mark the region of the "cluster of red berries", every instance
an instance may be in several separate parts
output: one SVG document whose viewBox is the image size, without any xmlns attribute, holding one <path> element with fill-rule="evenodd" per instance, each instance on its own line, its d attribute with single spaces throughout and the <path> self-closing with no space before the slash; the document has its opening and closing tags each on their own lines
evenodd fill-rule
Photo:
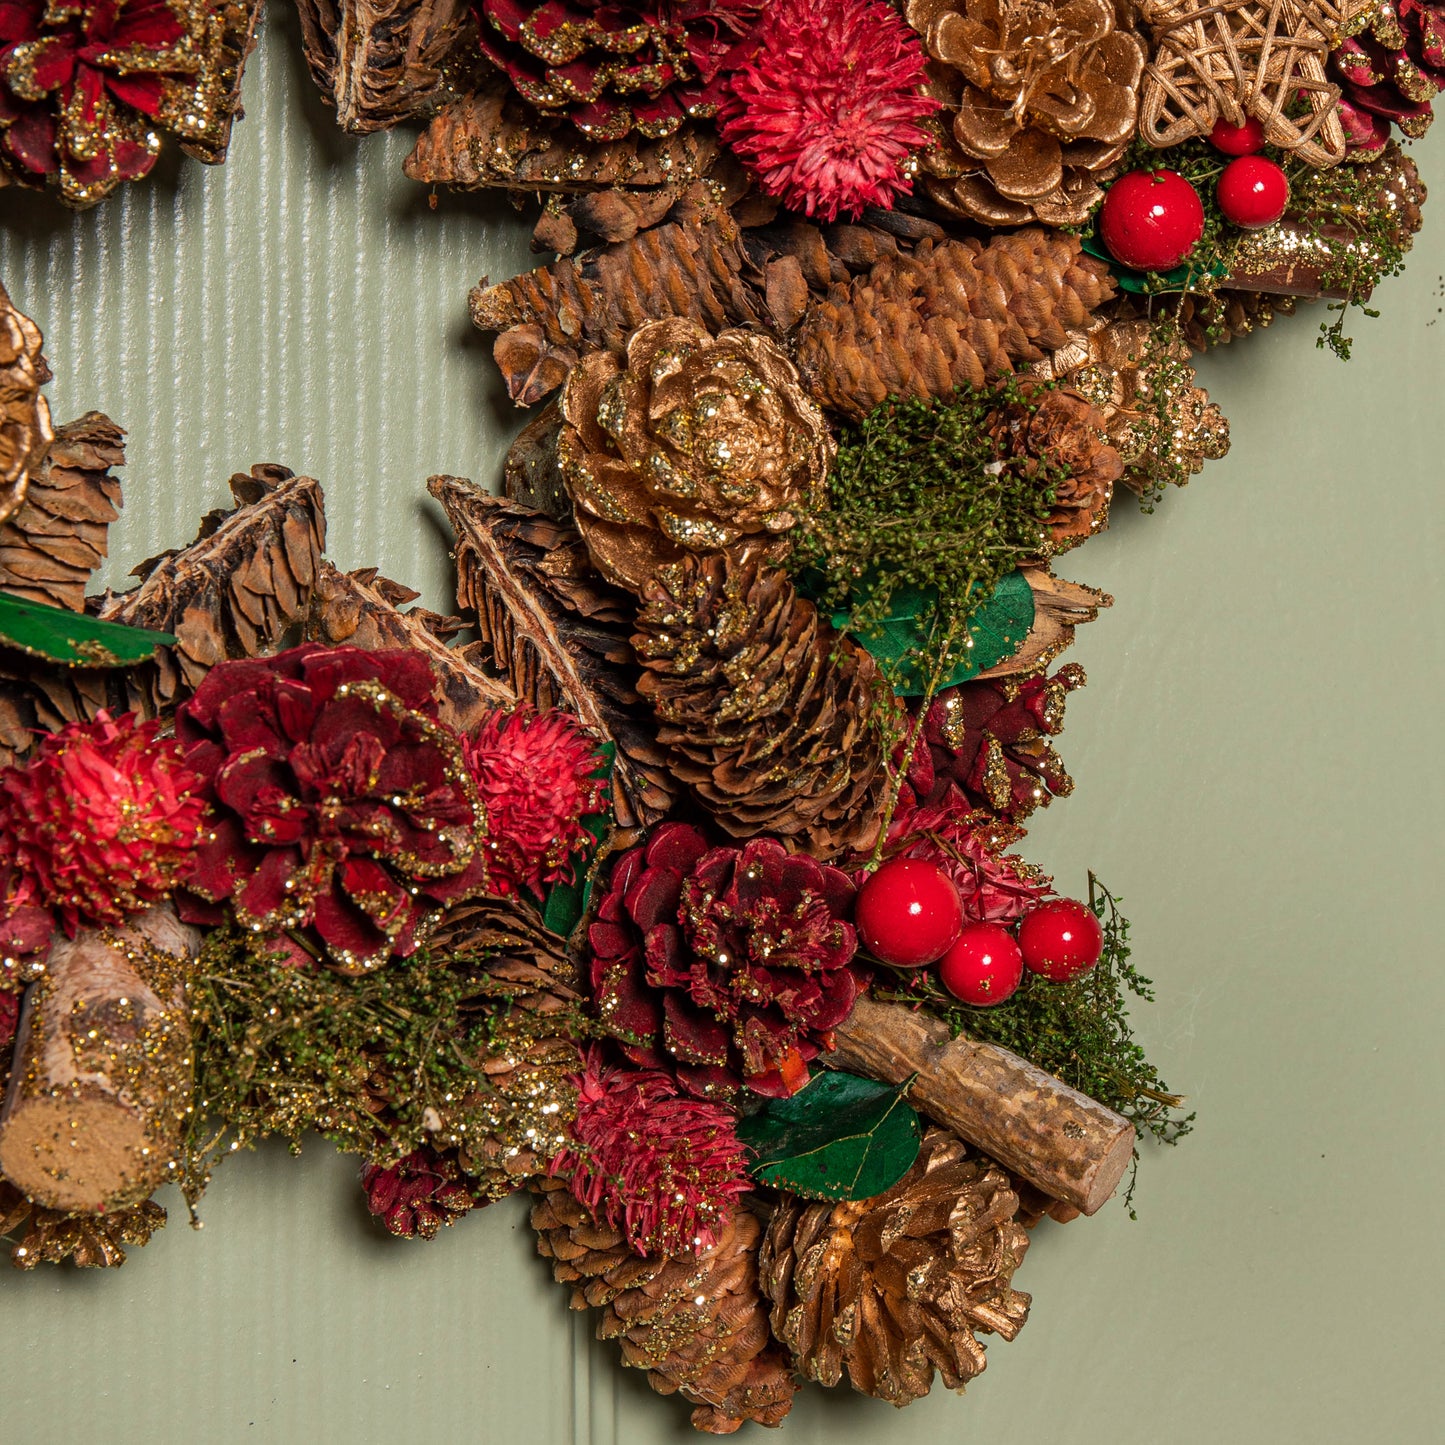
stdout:
<svg viewBox="0 0 1445 1445">
<path fill-rule="evenodd" d="M 1100 212 L 1099 231 L 1107 249 L 1119 263 L 1139 271 L 1166 272 L 1186 261 L 1203 234 L 1205 220 L 1202 201 L 1189 180 L 1174 170 L 1128 172 L 1110 187 Z M 1243 229 L 1261 229 L 1279 222 L 1288 204 L 1290 191 L 1284 171 L 1273 161 L 1256 153 L 1266 144 L 1263 127 L 1257 120 L 1249 119 L 1237 127 L 1220 120 L 1209 136 L 1212 146 L 1231 158 L 1216 182 L 1216 202 L 1226 219 Z"/>
<path fill-rule="evenodd" d="M 862 943 L 879 960 L 895 967 L 912 969 L 937 964 L 942 984 L 963 1003 L 984 1008 L 1005 1002 L 1018 989 L 1025 969 L 1055 982 L 1067 982 L 1084 974 L 1100 960 L 1104 935 L 1096 915 L 1082 902 L 1064 898 L 1050 898 L 1034 906 L 1020 921 L 1016 934 L 997 922 L 967 922 L 958 890 L 943 869 L 925 859 L 897 858 L 882 864 L 862 886 L 856 902 L 855 924 Z"/>
</svg>

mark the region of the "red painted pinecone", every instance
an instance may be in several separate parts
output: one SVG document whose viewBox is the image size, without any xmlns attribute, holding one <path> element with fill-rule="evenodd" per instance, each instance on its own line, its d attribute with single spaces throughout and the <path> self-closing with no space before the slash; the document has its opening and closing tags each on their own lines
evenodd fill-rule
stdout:
<svg viewBox="0 0 1445 1445">
<path fill-rule="evenodd" d="M 423 1145 L 392 1165 L 367 1164 L 362 1171 L 361 1180 L 369 1212 L 393 1235 L 405 1238 L 433 1239 L 443 1226 L 452 1224 L 478 1204 L 478 1197 L 464 1180 L 455 1157 Z"/>
<path fill-rule="evenodd" d="M 857 946 L 851 916 L 855 887 L 841 871 L 785 850 L 775 839 L 755 839 L 742 847 L 710 847 L 698 828 L 670 822 L 618 860 L 589 935 L 591 980 L 598 1013 L 635 1064 L 672 1070 L 684 1090 L 699 1096 L 728 1096 L 744 1086 L 770 1096 L 787 1096 L 807 1084 L 807 1061 L 828 1045 L 828 1033 L 850 1014 L 860 986 L 849 966 Z"/>
<path fill-rule="evenodd" d="M 563 114 L 593 141 L 615 141 L 634 131 L 652 139 L 670 135 L 688 118 L 714 116 L 723 97 L 718 76 L 737 62 L 762 5 L 760 0 L 604 0 L 600 3 L 559 0 L 474 0 L 482 52 L 503 72 L 520 95 L 540 111 Z"/>
<path fill-rule="evenodd" d="M 1445 87 L 1445 4 L 1439 0 L 1384 0 L 1372 9 L 1366 25 L 1330 54 L 1329 76 L 1342 87 L 1339 110 L 1352 160 L 1367 160 L 1379 155 L 1389 140 L 1392 122 L 1411 139 L 1423 136 L 1433 121 L 1432 99 Z"/>
</svg>

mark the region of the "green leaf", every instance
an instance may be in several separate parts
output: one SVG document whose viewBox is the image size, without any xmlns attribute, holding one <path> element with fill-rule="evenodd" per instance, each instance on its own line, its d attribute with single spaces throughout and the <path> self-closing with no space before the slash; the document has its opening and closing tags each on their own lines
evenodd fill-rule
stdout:
<svg viewBox="0 0 1445 1445">
<path fill-rule="evenodd" d="M 900 588 L 894 595 L 880 630 L 854 634 L 856 640 L 886 668 L 889 678 L 902 696 L 924 696 L 929 682 L 918 665 L 918 659 L 927 655 L 933 621 L 938 610 L 938 595 L 935 589 Z M 973 613 L 968 634 L 972 643 L 965 656 L 937 686 L 948 687 L 969 679 L 1018 651 L 1033 625 L 1035 610 L 1033 593 L 1021 571 L 1016 570 L 1006 575 L 988 598 Z M 833 625 L 844 632 L 850 630 L 851 611 L 844 609 L 832 614 Z"/>
<path fill-rule="evenodd" d="M 0 594 L 0 643 L 49 660 L 80 667 L 115 667 L 147 660 L 158 646 L 172 644 L 177 640 L 172 635 L 104 621 L 69 610 Z"/>
<path fill-rule="evenodd" d="M 592 844 L 574 866 L 574 881 L 556 883 L 547 895 L 543 908 L 543 921 L 546 928 L 564 939 L 568 937 L 585 915 L 594 888 L 596 871 L 594 865 L 597 852 L 613 821 L 610 810 L 585 817 L 582 822 L 592 839 Z M 603 760 L 592 776 L 610 781 L 616 755 L 616 744 L 609 741 L 598 748 Z"/>
<path fill-rule="evenodd" d="M 1094 233 L 1090 232 L 1081 237 L 1081 249 L 1086 253 L 1109 264 L 1112 275 L 1121 289 L 1136 294 L 1155 294 L 1198 290 L 1197 283 L 1207 276 L 1217 279 L 1226 275 L 1226 267 L 1217 261 L 1205 269 L 1189 260 L 1165 273 L 1142 272 L 1125 266 L 1114 258 Z"/>
<path fill-rule="evenodd" d="M 792 1098 L 770 1100 L 762 1111 L 739 1121 L 738 1134 L 756 1156 L 750 1172 L 761 1182 L 811 1198 L 846 1200 L 874 1197 L 896 1184 L 915 1163 L 921 1140 L 921 1121 L 904 1096 L 911 1081 L 897 1088 L 840 1071 L 824 1070 Z"/>
</svg>

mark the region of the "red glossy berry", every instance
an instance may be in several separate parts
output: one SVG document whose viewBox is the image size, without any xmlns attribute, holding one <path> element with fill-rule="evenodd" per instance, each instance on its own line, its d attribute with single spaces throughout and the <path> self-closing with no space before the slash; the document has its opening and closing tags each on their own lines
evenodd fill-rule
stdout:
<svg viewBox="0 0 1445 1445">
<path fill-rule="evenodd" d="M 1272 225 L 1282 217 L 1289 200 L 1289 183 L 1282 169 L 1274 162 L 1264 157 L 1249 155 L 1239 157 L 1226 166 L 1217 183 L 1217 199 L 1220 209 L 1228 220 L 1245 229 L 1259 229 Z"/>
<path fill-rule="evenodd" d="M 1235 157 L 1253 154 L 1261 149 L 1265 143 L 1264 127 L 1260 121 L 1249 116 L 1241 125 L 1235 126 L 1221 119 L 1215 125 L 1209 136 L 1210 143 L 1222 153 Z"/>
<path fill-rule="evenodd" d="M 1103 944 L 1102 926 L 1090 908 L 1080 901 L 1060 898 L 1043 902 L 1024 917 L 1019 927 L 1018 942 L 1024 965 L 1033 972 L 1056 982 L 1070 981 L 1088 971 L 1100 960 Z"/>
<path fill-rule="evenodd" d="M 1165 272 L 1184 262 L 1204 232 L 1203 204 L 1191 184 L 1176 171 L 1132 171 L 1111 184 L 1100 211 L 1099 231 L 1105 246 L 1116 261 L 1135 270 Z"/>
<path fill-rule="evenodd" d="M 1023 958 L 1019 947 L 1009 930 L 995 923 L 978 923 L 967 925 L 939 963 L 940 977 L 946 989 L 962 1002 L 978 1007 L 987 1007 L 1002 1003 L 1015 993 L 1023 975 Z"/>
<path fill-rule="evenodd" d="M 925 859 L 897 858 L 884 863 L 864 884 L 857 898 L 855 920 L 860 937 L 868 950 L 883 962 L 907 969 L 936 962 L 957 938 L 963 924 L 962 904 L 956 887 L 943 870 Z"/>
</svg>

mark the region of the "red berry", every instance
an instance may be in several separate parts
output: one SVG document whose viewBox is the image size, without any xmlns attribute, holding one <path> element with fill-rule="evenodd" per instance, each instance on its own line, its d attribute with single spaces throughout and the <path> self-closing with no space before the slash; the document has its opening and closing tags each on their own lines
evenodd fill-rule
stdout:
<svg viewBox="0 0 1445 1445">
<path fill-rule="evenodd" d="M 1215 125 L 1209 137 L 1210 142 L 1218 151 L 1231 156 L 1251 155 L 1261 149 L 1265 143 L 1264 127 L 1260 121 L 1249 116 L 1241 125 L 1235 126 L 1221 119 Z"/>
<path fill-rule="evenodd" d="M 1015 993 L 1022 979 L 1023 961 L 1019 947 L 1009 930 L 995 923 L 976 923 L 965 927 L 957 940 L 941 959 L 939 965 L 941 980 L 950 993 L 965 1003 L 979 1007 L 1001 1004 Z"/>
<path fill-rule="evenodd" d="M 1111 255 L 1122 264 L 1135 270 L 1163 272 L 1183 263 L 1204 232 L 1203 202 L 1188 181 L 1175 171 L 1132 171 L 1111 184 L 1100 211 L 1099 229 L 1104 243 Z"/>
<path fill-rule="evenodd" d="M 959 892 L 946 873 L 936 865 L 923 859 L 897 858 L 884 863 L 864 884 L 857 898 L 855 922 L 863 942 L 870 952 L 883 962 L 902 968 L 920 967 L 938 960 L 958 936 L 964 921 Z"/>
<path fill-rule="evenodd" d="M 1078 900 L 1059 898 L 1043 902 L 1025 916 L 1019 927 L 1018 942 L 1024 965 L 1031 971 L 1056 982 L 1070 981 L 1095 966 L 1102 954 L 1103 930 L 1093 911 Z"/>
<path fill-rule="evenodd" d="M 1282 169 L 1274 162 L 1264 157 L 1248 155 L 1231 161 L 1220 176 L 1217 186 L 1217 199 L 1220 209 L 1228 220 L 1244 229 L 1259 229 L 1275 224 L 1284 213 L 1290 196 L 1289 183 Z"/>
</svg>

